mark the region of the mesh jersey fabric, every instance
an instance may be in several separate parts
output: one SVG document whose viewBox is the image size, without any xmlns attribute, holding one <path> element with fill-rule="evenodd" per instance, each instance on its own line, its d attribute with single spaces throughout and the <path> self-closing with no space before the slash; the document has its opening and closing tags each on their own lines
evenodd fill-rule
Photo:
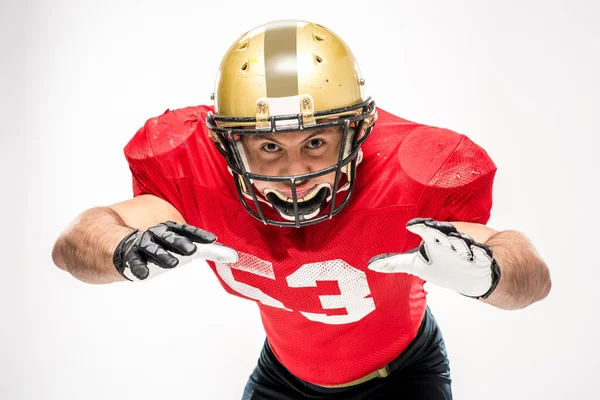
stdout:
<svg viewBox="0 0 600 400">
<path fill-rule="evenodd" d="M 363 146 L 364 158 L 357 171 L 355 191 L 348 205 L 331 220 L 299 229 L 264 225 L 245 210 L 237 196 L 233 179 L 227 168 L 226 162 L 208 136 L 204 121 L 210 106 L 196 106 L 167 112 L 146 122 L 126 146 L 125 152 L 133 177 L 134 196 L 149 193 L 162 198 L 176 207 L 188 223 L 216 234 L 220 242 L 237 250 L 241 259 L 235 264 L 208 263 L 227 292 L 256 302 L 273 352 L 282 364 L 298 377 L 314 384 L 335 385 L 355 380 L 382 367 L 401 353 L 416 335 L 426 307 L 426 291 L 420 278 L 405 274 L 382 274 L 367 269 L 367 261 L 378 254 L 403 252 L 418 246 L 420 238 L 405 229 L 406 222 L 415 217 L 430 217 L 439 220 L 487 223 L 492 205 L 492 187 L 496 168 L 486 152 L 465 136 L 448 130 L 410 122 L 379 109 L 379 119 L 370 137 Z"/>
</svg>

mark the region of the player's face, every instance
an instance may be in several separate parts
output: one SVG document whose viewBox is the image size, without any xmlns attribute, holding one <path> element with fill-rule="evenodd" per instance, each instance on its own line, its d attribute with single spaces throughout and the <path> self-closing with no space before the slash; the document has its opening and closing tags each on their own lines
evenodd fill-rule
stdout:
<svg viewBox="0 0 600 400">
<path fill-rule="evenodd" d="M 337 163 L 342 139 L 342 127 L 331 127 L 329 128 L 271 135 L 245 136 L 242 141 L 251 172 L 262 175 L 279 176 L 293 176 L 322 170 Z M 323 183 L 328 183 L 333 186 L 335 176 L 335 172 L 325 175 L 310 179 L 297 184 L 297 196 L 301 197 L 317 185 Z M 254 186 L 262 195 L 267 188 L 276 189 L 291 196 L 290 184 L 285 182 L 269 182 L 255 181 Z"/>
</svg>

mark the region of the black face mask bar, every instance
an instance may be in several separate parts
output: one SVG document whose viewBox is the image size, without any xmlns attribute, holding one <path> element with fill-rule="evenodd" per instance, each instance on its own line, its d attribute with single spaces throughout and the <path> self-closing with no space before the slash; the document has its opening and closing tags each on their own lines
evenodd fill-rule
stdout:
<svg viewBox="0 0 600 400">
<path fill-rule="evenodd" d="M 360 110 L 359 114 L 305 126 L 302 113 L 269 117 L 270 129 L 251 129 L 219 127 L 218 123 L 246 125 L 256 125 L 256 118 L 223 117 L 209 113 L 206 122 L 208 129 L 215 133 L 213 139 L 220 153 L 225 157 L 234 177 L 237 193 L 244 207 L 252 216 L 266 224 L 287 227 L 298 227 L 310 225 L 326 220 L 339 213 L 348 202 L 353 192 L 359 151 L 361 146 L 371 133 L 374 124 L 372 120 L 376 114 L 375 102 L 369 98 L 363 102 L 352 106 L 313 113 L 315 120 L 321 117 L 347 113 Z M 235 141 L 235 135 L 260 135 L 328 128 L 337 126 L 343 126 L 343 135 L 338 157 L 337 163 L 327 168 L 314 172 L 292 176 L 270 176 L 251 173 L 247 170 Z M 322 187 L 314 198 L 331 197 L 328 213 L 314 218 L 305 218 L 306 214 L 314 210 L 312 206 L 320 206 L 324 201 L 318 204 L 298 202 L 297 183 L 328 174 L 335 172 L 334 183 L 330 194 L 321 192 L 330 190 Z M 285 202 L 275 198 L 259 200 L 251 181 L 276 182 L 286 182 L 291 186 L 293 210 L 280 204 Z M 279 212 L 293 217 L 294 221 L 267 219 L 260 202 L 267 202 Z M 335 203 L 344 168 L 348 168 L 348 192 L 344 200 L 335 208 Z M 344 157 L 350 132 L 354 124 L 355 131 L 350 144 L 351 148 L 348 155 Z M 277 126 L 277 122 L 297 120 L 297 126 Z M 247 194 L 252 198 L 256 211 L 248 203 Z M 370 125 L 364 127 L 368 120 Z M 289 214 L 292 210 L 294 215 Z"/>
</svg>

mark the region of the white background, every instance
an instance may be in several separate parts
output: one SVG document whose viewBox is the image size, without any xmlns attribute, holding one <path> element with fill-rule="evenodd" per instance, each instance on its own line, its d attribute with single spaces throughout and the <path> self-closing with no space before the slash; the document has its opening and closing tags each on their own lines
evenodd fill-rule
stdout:
<svg viewBox="0 0 600 400">
<path fill-rule="evenodd" d="M 255 304 L 226 295 L 208 268 L 183 268 L 142 284 L 85 285 L 53 266 L 50 255 L 54 240 L 69 221 L 86 208 L 113 203 L 131 197 L 130 176 L 121 149 L 146 119 L 169 109 L 208 102 L 216 69 L 225 49 L 243 32 L 268 20 L 284 18 L 311 19 L 334 30 L 349 43 L 359 60 L 370 91 L 381 107 L 409 119 L 462 132 L 487 149 L 498 166 L 491 227 L 518 229 L 529 235 L 549 265 L 554 283 L 549 298 L 522 311 L 506 312 L 430 286 L 430 304 L 444 332 L 451 361 L 456 399 L 600 399 L 598 328 L 598 237 L 599 131 L 595 120 L 600 110 L 598 40 L 600 36 L 599 3 L 592 1 L 443 1 L 289 2 L 277 1 L 241 2 L 84 0 L 30 1 L 3 0 L 0 13 L 1 223 L 2 277 L 0 281 L 0 399 L 238 399 L 265 338 Z"/>
</svg>

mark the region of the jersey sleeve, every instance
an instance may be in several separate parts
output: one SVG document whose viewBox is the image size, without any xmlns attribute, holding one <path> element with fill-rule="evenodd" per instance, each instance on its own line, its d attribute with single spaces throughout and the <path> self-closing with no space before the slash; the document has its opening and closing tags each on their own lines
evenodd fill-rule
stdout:
<svg viewBox="0 0 600 400">
<path fill-rule="evenodd" d="M 125 147 L 124 152 L 132 174 L 133 195 L 152 194 L 170 203 L 182 213 L 183 205 L 178 180 L 189 174 L 190 166 L 190 158 L 189 154 L 190 140 L 197 131 L 200 119 L 197 108 L 191 107 L 185 109 L 170 111 L 168 110 L 160 116 L 150 119 L 137 132 Z"/>
<path fill-rule="evenodd" d="M 424 210 L 423 214 L 442 221 L 459 221 L 485 224 L 489 220 L 492 206 L 492 195 L 493 183 L 496 171 L 496 166 L 485 150 L 480 147 L 464 135 L 459 135 L 460 139 L 454 150 L 450 154 L 438 171 L 434 174 L 426 188 L 422 201 Z"/>
</svg>

